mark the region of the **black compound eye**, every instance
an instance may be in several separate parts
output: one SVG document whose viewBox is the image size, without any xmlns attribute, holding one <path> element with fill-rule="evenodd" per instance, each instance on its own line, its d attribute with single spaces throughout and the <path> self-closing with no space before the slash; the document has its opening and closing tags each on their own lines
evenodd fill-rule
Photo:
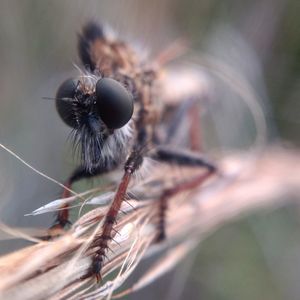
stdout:
<svg viewBox="0 0 300 300">
<path fill-rule="evenodd" d="M 76 120 L 75 117 L 73 110 L 73 102 L 78 84 L 78 80 L 76 79 L 70 78 L 63 82 L 58 89 L 56 95 L 56 108 L 58 112 L 58 113 L 64 122 L 68 125 L 74 128 L 77 126 Z"/>
<path fill-rule="evenodd" d="M 108 78 L 103 78 L 98 81 L 96 85 L 96 108 L 97 112 L 104 123 L 111 129 L 117 129 L 122 127 L 131 119 L 133 112 L 133 97 L 120 83 L 115 80 Z"/>
</svg>

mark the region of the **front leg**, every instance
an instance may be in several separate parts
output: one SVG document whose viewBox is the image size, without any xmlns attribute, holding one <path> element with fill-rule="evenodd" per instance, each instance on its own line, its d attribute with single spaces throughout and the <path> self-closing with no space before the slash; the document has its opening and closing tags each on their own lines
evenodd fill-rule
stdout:
<svg viewBox="0 0 300 300">
<path fill-rule="evenodd" d="M 84 279 L 89 277 L 95 275 L 98 283 L 101 279 L 101 275 L 100 273 L 103 265 L 103 261 L 108 247 L 108 243 L 112 238 L 112 233 L 113 227 L 116 221 L 117 216 L 120 210 L 121 205 L 125 197 L 129 183 L 133 173 L 141 166 L 143 159 L 142 152 L 144 151 L 142 150 L 133 150 L 131 154 L 125 164 L 124 170 L 124 174 L 118 188 L 112 203 L 107 213 L 102 226 L 102 233 L 94 239 L 91 247 L 97 247 L 98 249 L 95 253 L 92 260 L 92 264 L 90 269 L 87 274 L 81 278 Z"/>
<path fill-rule="evenodd" d="M 74 170 L 72 174 L 66 182 L 65 186 L 70 189 L 74 183 L 82 179 L 90 178 L 106 174 L 115 169 L 117 165 L 115 163 L 110 165 L 105 165 L 91 171 L 86 170 L 83 166 L 80 166 Z M 50 237 L 55 236 L 63 230 L 70 223 L 69 218 L 69 204 L 64 204 L 57 213 L 56 217 L 55 222 L 49 229 Z M 71 196 L 69 189 L 64 189 L 62 194 L 62 198 L 67 198 Z"/>
</svg>

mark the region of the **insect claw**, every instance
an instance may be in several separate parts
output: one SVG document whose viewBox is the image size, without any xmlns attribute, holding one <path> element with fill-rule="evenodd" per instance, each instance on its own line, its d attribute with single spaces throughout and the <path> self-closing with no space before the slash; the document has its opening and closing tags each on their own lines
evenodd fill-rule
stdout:
<svg viewBox="0 0 300 300">
<path fill-rule="evenodd" d="M 100 273 L 101 272 L 95 274 L 97 284 L 98 284 L 102 281 L 102 277 Z"/>
</svg>

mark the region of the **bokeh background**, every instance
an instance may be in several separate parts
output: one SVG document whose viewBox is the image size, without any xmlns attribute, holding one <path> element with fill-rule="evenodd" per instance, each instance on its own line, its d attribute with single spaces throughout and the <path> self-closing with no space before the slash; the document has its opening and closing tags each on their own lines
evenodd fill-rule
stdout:
<svg viewBox="0 0 300 300">
<path fill-rule="evenodd" d="M 53 97 L 59 84 L 67 77 L 78 73 L 71 63 L 78 63 L 76 48 L 76 34 L 84 23 L 91 19 L 110 24 L 124 38 L 133 41 L 154 54 L 161 50 L 176 38 L 183 37 L 191 42 L 192 47 L 196 53 L 212 55 L 228 64 L 247 79 L 264 109 L 269 128 L 269 143 L 279 140 L 297 146 L 300 142 L 300 0 L 174 0 L 80 1 L 76 0 L 30 1 L 0 0 L 0 142 L 7 146 L 36 168 L 61 181 L 67 177 L 74 165 L 70 146 L 67 141 L 69 130 L 60 120 L 56 113 L 53 102 L 41 97 Z M 300 299 L 300 207 L 293 206 L 270 212 L 260 212 L 223 227 L 203 242 L 196 252 L 168 275 L 141 292 L 128 298 L 132 299 L 216 299 L 220 300 L 251 299 Z M 49 226 L 54 219 L 50 214 L 39 217 L 23 217 L 29 212 L 59 196 L 60 188 L 33 172 L 3 150 L 0 150 L 0 220 L 12 226 L 28 227 Z M 222 85 L 214 90 L 215 103 L 210 122 L 214 121 L 215 136 L 205 136 L 212 151 L 244 148 L 251 144 L 252 133 L 244 117 L 236 113 L 238 100 Z M 1 241 L 0 251 L 3 253 L 24 245 L 23 241 Z"/>
</svg>

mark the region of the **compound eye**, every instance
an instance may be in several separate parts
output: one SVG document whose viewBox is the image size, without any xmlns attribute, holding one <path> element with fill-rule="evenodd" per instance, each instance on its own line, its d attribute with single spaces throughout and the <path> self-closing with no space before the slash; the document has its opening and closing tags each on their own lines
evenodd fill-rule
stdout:
<svg viewBox="0 0 300 300">
<path fill-rule="evenodd" d="M 76 79 L 70 78 L 63 82 L 58 89 L 56 95 L 56 108 L 62 120 L 68 125 L 74 128 L 77 126 L 73 108 L 74 106 L 73 102 L 78 84 L 78 80 Z"/>
<path fill-rule="evenodd" d="M 122 127 L 131 119 L 133 112 L 133 97 L 120 83 L 113 79 L 107 78 L 103 78 L 98 81 L 96 85 L 96 108 L 97 112 L 104 123 L 111 129 L 117 129 Z"/>
</svg>

